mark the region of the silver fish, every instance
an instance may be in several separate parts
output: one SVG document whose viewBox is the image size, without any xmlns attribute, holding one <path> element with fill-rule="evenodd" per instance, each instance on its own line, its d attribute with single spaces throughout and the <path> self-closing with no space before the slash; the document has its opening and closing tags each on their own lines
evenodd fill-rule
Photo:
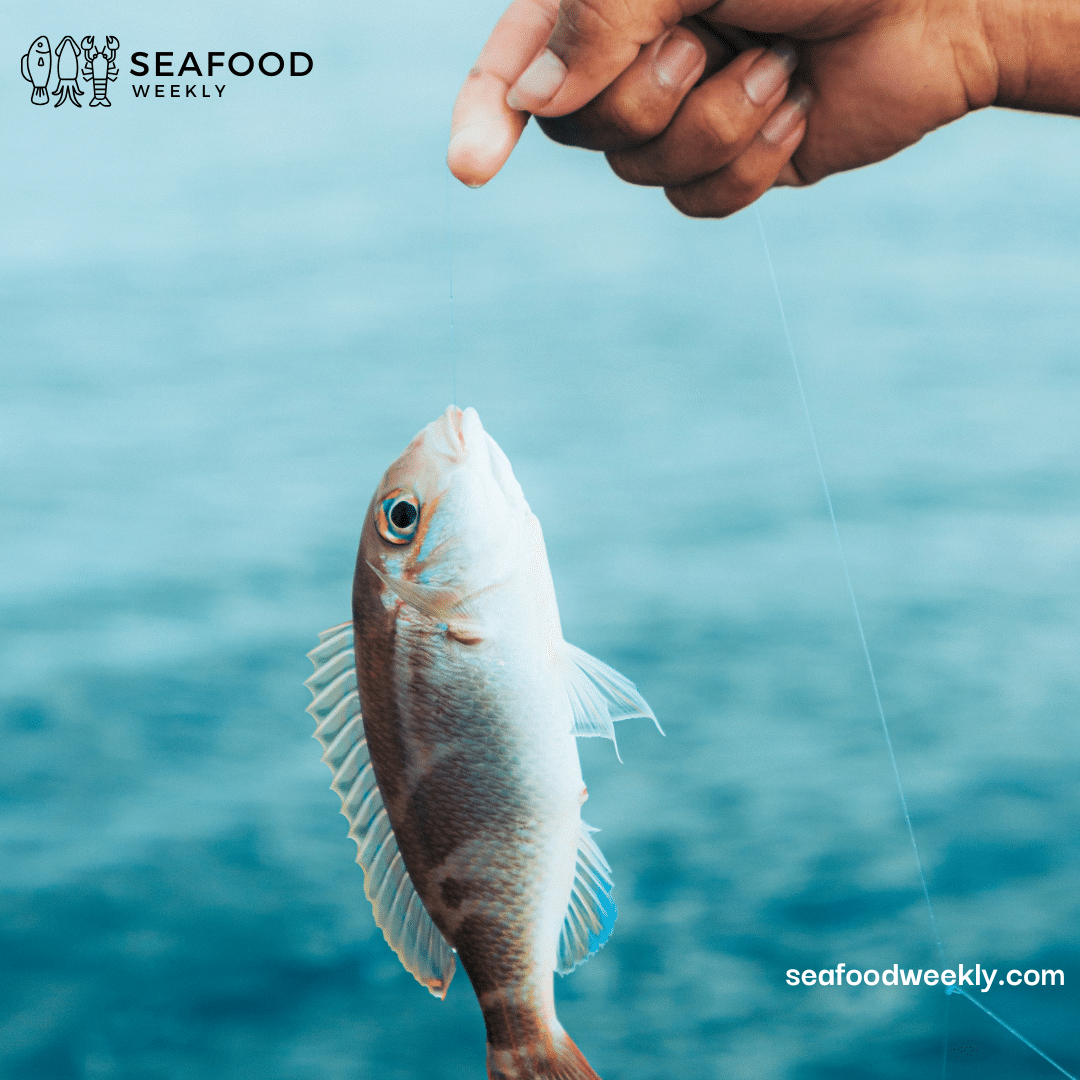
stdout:
<svg viewBox="0 0 1080 1080">
<path fill-rule="evenodd" d="M 309 709 L 354 839 L 377 923 L 409 972 L 442 999 L 460 960 L 476 992 L 486 1025 L 488 1077 L 493 1080 L 599 1080 L 555 1016 L 553 972 L 567 973 L 598 950 L 612 932 L 616 914 L 609 867 L 579 814 L 586 797 L 574 737 L 614 735 L 613 722 L 630 717 L 656 718 L 631 682 L 606 665 L 564 641 L 542 533 L 502 450 L 484 430 L 475 410 L 452 408 L 418 434 L 378 484 L 364 522 L 353 587 L 353 620 L 326 631 L 310 654 L 317 672 L 306 682 L 315 697 Z"/>
</svg>

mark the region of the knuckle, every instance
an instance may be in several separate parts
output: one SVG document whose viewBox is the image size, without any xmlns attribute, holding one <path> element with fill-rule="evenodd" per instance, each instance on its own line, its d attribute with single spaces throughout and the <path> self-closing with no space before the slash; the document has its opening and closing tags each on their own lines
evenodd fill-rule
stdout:
<svg viewBox="0 0 1080 1080">
<path fill-rule="evenodd" d="M 560 117 L 549 118 L 537 117 L 538 126 L 552 139 L 565 145 L 572 145 L 606 152 L 625 151 L 637 148 L 650 141 L 664 128 L 667 116 L 657 117 L 648 102 L 643 102 L 633 88 L 619 88 L 610 87 L 590 103 L 573 113 Z"/>
<path fill-rule="evenodd" d="M 723 171 L 724 189 L 727 196 L 726 201 L 739 204 L 734 208 L 739 209 L 753 201 L 759 196 L 767 185 L 763 185 L 760 177 L 752 173 L 737 161 Z"/>
<path fill-rule="evenodd" d="M 764 189 L 760 184 L 731 176 L 726 169 L 701 181 L 674 188 L 666 189 L 665 193 L 677 210 L 688 216 L 696 218 L 720 218 L 728 216 L 750 205 L 762 194 Z"/>
<path fill-rule="evenodd" d="M 689 185 L 665 188 L 665 194 L 671 204 L 683 215 L 693 218 L 702 218 L 718 216 L 709 212 L 696 193 L 689 189 Z"/>
<path fill-rule="evenodd" d="M 598 38 L 605 38 L 616 30 L 615 21 L 608 15 L 603 0 L 563 0 L 560 8 L 554 36 L 559 42 L 571 47 L 582 41 L 592 41 Z"/>
<path fill-rule="evenodd" d="M 704 110 L 702 121 L 706 136 L 719 150 L 726 151 L 732 149 L 745 139 L 745 134 L 737 119 L 728 111 L 718 106 Z"/>
<path fill-rule="evenodd" d="M 644 179 L 636 156 L 632 152 L 620 151 L 610 151 L 606 155 L 609 166 L 618 178 L 628 183 L 638 185 L 647 185 L 648 181 Z"/>
<path fill-rule="evenodd" d="M 659 127 L 648 109 L 638 100 L 636 95 L 614 93 L 605 101 L 603 110 L 605 118 L 613 129 L 620 141 L 628 145 L 637 145 L 652 139 L 663 126 L 662 122 Z"/>
<path fill-rule="evenodd" d="M 547 137 L 562 145 L 595 149 L 593 134 L 584 116 L 579 112 L 565 116 L 550 118 L 536 117 L 536 122 Z"/>
<path fill-rule="evenodd" d="M 812 174 L 803 160 L 800 151 L 796 150 L 788 163 L 795 178 L 793 186 L 808 186 L 816 184 L 826 173 Z"/>
</svg>

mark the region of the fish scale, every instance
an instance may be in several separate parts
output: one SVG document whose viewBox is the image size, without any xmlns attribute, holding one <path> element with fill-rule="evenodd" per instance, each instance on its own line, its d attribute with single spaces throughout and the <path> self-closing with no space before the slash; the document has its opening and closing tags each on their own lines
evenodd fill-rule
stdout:
<svg viewBox="0 0 1080 1080">
<path fill-rule="evenodd" d="M 631 681 L 563 640 L 542 533 L 500 448 L 483 429 L 475 410 L 452 407 L 418 435 L 382 478 L 365 517 L 353 584 L 353 620 L 323 633 L 312 657 L 312 716 L 353 836 L 375 920 L 407 969 L 436 996 L 444 997 L 458 961 L 465 968 L 485 1018 L 489 1080 L 596 1080 L 596 1074 L 559 1024 L 554 1005 L 553 972 L 567 973 L 598 950 L 611 934 L 615 918 L 610 869 L 579 813 L 586 791 L 575 746 L 577 736 L 614 736 L 614 722 L 635 716 L 655 718 Z"/>
</svg>

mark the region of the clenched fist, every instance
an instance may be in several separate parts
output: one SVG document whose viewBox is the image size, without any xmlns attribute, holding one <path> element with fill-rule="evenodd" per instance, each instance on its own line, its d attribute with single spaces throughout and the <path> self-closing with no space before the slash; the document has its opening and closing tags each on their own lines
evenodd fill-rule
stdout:
<svg viewBox="0 0 1080 1080">
<path fill-rule="evenodd" d="M 677 209 L 694 216 L 723 216 L 746 206 L 774 184 L 809 184 L 829 174 L 878 161 L 917 141 L 922 135 L 971 111 L 992 104 L 1076 114 L 1080 108 L 1080 4 L 1075 0 L 720 0 L 514 0 L 495 28 L 456 101 L 447 162 L 458 179 L 477 187 L 499 171 L 532 114 L 557 142 L 605 151 L 615 174 L 632 183 L 661 186 Z"/>
</svg>

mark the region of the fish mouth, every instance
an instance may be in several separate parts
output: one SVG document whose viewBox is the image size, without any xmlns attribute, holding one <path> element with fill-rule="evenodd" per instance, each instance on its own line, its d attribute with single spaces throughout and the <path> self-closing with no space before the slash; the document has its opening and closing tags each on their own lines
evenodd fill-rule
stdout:
<svg viewBox="0 0 1080 1080">
<path fill-rule="evenodd" d="M 446 435 L 452 446 L 459 447 L 462 452 L 467 451 L 468 447 L 466 442 L 465 423 L 465 412 L 455 405 L 450 405 L 443 416 L 446 429 Z M 474 409 L 470 409 L 474 416 L 478 417 Z"/>
<path fill-rule="evenodd" d="M 469 407 L 464 410 L 452 405 L 446 411 L 445 418 L 453 439 L 465 454 L 483 448 L 487 441 L 486 433 L 475 408 Z"/>
<path fill-rule="evenodd" d="M 455 465 L 465 465 L 468 461 L 487 473 L 501 491 L 510 506 L 520 509 L 528 507 L 506 455 L 485 430 L 475 408 L 469 407 L 463 410 L 451 404 L 442 416 L 428 425 L 412 446 L 443 458 Z"/>
<path fill-rule="evenodd" d="M 485 432 L 476 410 L 470 407 L 463 410 L 452 404 L 440 418 L 427 427 L 425 434 L 426 448 L 457 463 L 461 462 L 473 451 L 483 446 L 485 441 Z"/>
</svg>

